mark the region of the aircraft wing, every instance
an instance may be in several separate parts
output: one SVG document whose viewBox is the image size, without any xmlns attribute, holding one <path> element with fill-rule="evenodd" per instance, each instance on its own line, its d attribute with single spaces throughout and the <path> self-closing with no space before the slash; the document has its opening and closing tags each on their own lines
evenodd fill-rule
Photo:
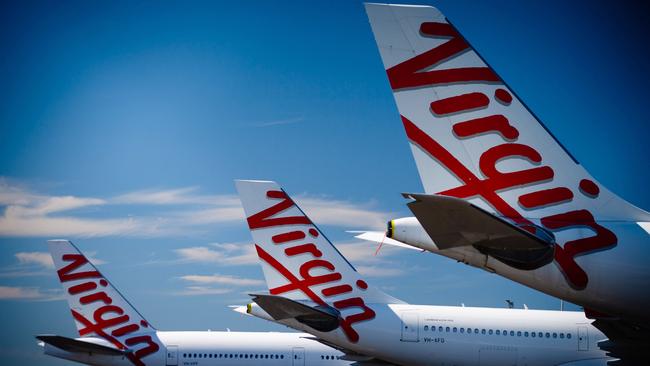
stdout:
<svg viewBox="0 0 650 366">
<path fill-rule="evenodd" d="M 591 319 L 595 319 L 592 325 L 604 333 L 608 338 L 597 343 L 599 348 L 606 351 L 608 356 L 619 359 L 617 360 L 608 362 L 608 365 L 617 366 L 639 365 L 647 362 L 646 348 L 650 341 L 650 330 L 644 327 L 626 321 L 618 317 L 613 317 L 587 309 L 585 309 L 585 315 Z"/>
<path fill-rule="evenodd" d="M 312 307 L 304 304 L 281 296 L 258 294 L 251 294 L 252 300 L 256 303 L 276 321 L 280 321 L 290 319 L 294 319 L 303 324 L 322 332 L 328 332 L 338 328 L 340 316 L 339 311 L 333 308 L 320 306 Z"/>
<path fill-rule="evenodd" d="M 406 205 L 408 206 L 439 249 L 447 249 L 461 246 L 478 245 L 502 249 L 543 249 L 548 247 L 553 240 L 552 234 L 548 233 L 546 238 L 539 237 L 540 232 L 530 233 L 535 229 L 542 230 L 537 227 L 525 226 L 517 226 L 489 213 L 465 200 L 439 195 L 413 194 L 403 194 L 406 197 L 414 200 Z"/>
<path fill-rule="evenodd" d="M 94 343 L 56 335 L 37 335 L 36 338 L 41 341 L 63 350 L 75 353 L 90 353 L 117 356 L 126 354 L 128 351 L 119 350 L 119 349 Z"/>
<path fill-rule="evenodd" d="M 340 315 L 335 308 L 318 306 L 314 307 L 280 296 L 261 294 L 251 294 L 253 301 L 258 305 L 276 321 L 280 322 L 284 320 L 293 319 L 301 323 L 320 331 L 327 332 L 336 329 L 339 325 Z M 337 349 L 346 354 L 343 359 L 351 361 L 355 361 L 355 365 L 362 366 L 388 366 L 393 364 L 376 358 L 347 349 L 317 337 L 305 337 L 324 344 L 330 347 Z"/>
</svg>

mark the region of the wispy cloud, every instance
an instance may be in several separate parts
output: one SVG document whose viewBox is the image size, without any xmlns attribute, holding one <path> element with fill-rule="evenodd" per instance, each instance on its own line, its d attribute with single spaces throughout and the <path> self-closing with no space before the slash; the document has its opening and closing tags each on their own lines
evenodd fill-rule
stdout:
<svg viewBox="0 0 650 366">
<path fill-rule="evenodd" d="M 261 127 L 267 127 L 280 125 L 284 125 L 300 123 L 304 121 L 304 117 L 300 116 L 296 116 L 296 117 L 281 119 L 264 122 L 256 123 L 255 122 L 254 126 Z"/>
<path fill-rule="evenodd" d="M 63 296 L 60 290 L 42 290 L 36 287 L 22 287 L 0 286 L 0 300 L 15 300 L 38 301 L 54 301 L 63 299 Z"/>
<path fill-rule="evenodd" d="M 235 276 L 227 275 L 214 274 L 212 275 L 187 275 L 180 277 L 182 280 L 195 283 L 202 284 L 216 284 L 238 286 L 256 286 L 263 285 L 264 281 L 255 279 L 245 278 Z"/>
<path fill-rule="evenodd" d="M 215 243 L 208 246 L 198 246 L 176 249 L 175 252 L 181 261 L 187 262 L 204 263 L 212 263 L 222 265 L 252 265 L 257 264 L 257 254 L 255 253 L 254 246 L 250 243 Z"/>
<path fill-rule="evenodd" d="M 355 267 L 359 273 L 367 277 L 394 277 L 403 275 L 405 272 L 401 268 L 389 267 L 385 265 L 363 265 L 361 266 L 357 266 Z"/>
<path fill-rule="evenodd" d="M 54 268 L 54 264 L 52 258 L 50 254 L 46 252 L 19 252 L 14 255 L 18 260 L 20 264 L 36 264 L 50 269 Z"/>
<path fill-rule="evenodd" d="M 316 197 L 305 195 L 300 195 L 294 198 L 298 205 L 303 208 L 313 221 L 318 224 L 352 228 L 376 229 L 385 227 L 386 220 L 392 216 L 389 212 L 384 212 L 374 209 L 371 204 L 357 204 L 346 201 Z"/>
<path fill-rule="evenodd" d="M 124 204 L 137 204 L 160 205 L 183 205 L 188 204 L 211 205 L 218 205 L 229 206 L 238 205 L 239 201 L 237 197 L 233 195 L 206 195 L 198 193 L 198 187 L 185 187 L 176 189 L 152 189 L 136 191 L 117 196 L 111 199 L 111 203 Z"/>
<path fill-rule="evenodd" d="M 5 210 L 0 216 L 0 236 L 31 237 L 93 237 L 116 236 L 153 237 L 181 235 L 208 230 L 216 225 L 243 223 L 244 215 L 238 196 L 229 194 L 219 195 L 201 194 L 199 187 L 184 187 L 172 189 L 152 189 L 138 190 L 111 197 L 79 197 L 71 195 L 49 195 L 33 192 L 6 179 L 0 177 L 0 204 Z M 391 214 L 374 209 L 373 203 L 357 203 L 302 194 L 294 198 L 318 224 L 354 228 L 372 229 L 382 227 Z M 136 215 L 116 214 L 108 208 L 119 206 L 133 207 L 144 213 Z M 92 217 L 85 213 L 84 209 L 93 209 Z"/>
<path fill-rule="evenodd" d="M 172 293 L 178 296 L 192 296 L 215 295 L 219 295 L 226 294 L 232 292 L 232 289 L 216 288 L 209 287 L 203 286 L 190 286 L 183 290 Z"/>
</svg>

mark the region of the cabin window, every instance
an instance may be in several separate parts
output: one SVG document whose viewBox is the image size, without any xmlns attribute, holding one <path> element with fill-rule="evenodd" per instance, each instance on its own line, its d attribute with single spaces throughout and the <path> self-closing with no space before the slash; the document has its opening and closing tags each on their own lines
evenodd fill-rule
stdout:
<svg viewBox="0 0 650 366">
<path fill-rule="evenodd" d="M 481 332 L 481 334 L 485 335 L 486 334 L 486 330 L 484 329 L 482 329 Z"/>
<path fill-rule="evenodd" d="M 557 338 L 557 333 L 553 333 L 553 338 Z"/>
<path fill-rule="evenodd" d="M 568 332 L 566 336 L 569 340 L 571 338 L 571 334 L 569 333 Z"/>
<path fill-rule="evenodd" d="M 550 338 L 550 333 L 548 332 L 546 332 L 545 335 L 546 338 Z"/>
<path fill-rule="evenodd" d="M 532 337 L 536 337 L 536 333 L 534 332 L 532 332 L 531 335 Z"/>
<path fill-rule="evenodd" d="M 515 332 L 514 331 L 510 331 L 510 336 L 514 336 L 515 334 Z"/>
<path fill-rule="evenodd" d="M 488 334 L 491 335 L 493 334 L 493 330 L 491 329 L 489 329 Z"/>
<path fill-rule="evenodd" d="M 446 327 L 446 332 L 450 332 L 450 327 Z"/>
<path fill-rule="evenodd" d="M 528 337 L 529 336 L 529 332 L 525 331 L 524 334 L 525 337 Z"/>
<path fill-rule="evenodd" d="M 456 333 L 458 329 L 456 328 L 458 327 L 453 327 L 453 332 Z"/>
<path fill-rule="evenodd" d="M 429 326 L 427 325 L 424 326 L 424 331 L 428 331 L 429 330 Z"/>
<path fill-rule="evenodd" d="M 507 330 L 503 330 L 503 335 L 506 336 L 507 336 Z"/>
<path fill-rule="evenodd" d="M 564 333 L 560 333 L 560 338 L 563 339 L 564 339 Z"/>
<path fill-rule="evenodd" d="M 436 327 L 434 326 L 432 326 L 431 329 L 432 332 L 435 332 L 436 331 Z"/>
<path fill-rule="evenodd" d="M 478 334 L 479 333 L 479 329 L 477 328 L 474 329 L 474 334 Z"/>
<path fill-rule="evenodd" d="M 522 332 L 521 331 L 517 331 L 517 335 L 519 338 L 522 334 Z"/>
<path fill-rule="evenodd" d="M 542 332 L 538 332 L 538 337 L 541 338 L 543 337 L 543 333 Z"/>
<path fill-rule="evenodd" d="M 464 333 L 465 329 L 464 328 L 460 328 L 460 333 Z"/>
<path fill-rule="evenodd" d="M 496 330 L 495 333 L 496 335 L 500 335 L 500 330 Z"/>
</svg>

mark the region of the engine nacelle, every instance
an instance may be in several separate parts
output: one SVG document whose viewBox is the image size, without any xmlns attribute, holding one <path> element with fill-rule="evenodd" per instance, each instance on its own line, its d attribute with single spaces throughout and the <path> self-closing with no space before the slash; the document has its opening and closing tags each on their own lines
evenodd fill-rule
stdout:
<svg viewBox="0 0 650 366">
<path fill-rule="evenodd" d="M 407 218 L 402 218 L 391 220 L 387 223 L 386 237 L 429 251 L 438 251 L 439 249 L 424 229 L 418 220 L 414 217 L 405 217 Z"/>
</svg>

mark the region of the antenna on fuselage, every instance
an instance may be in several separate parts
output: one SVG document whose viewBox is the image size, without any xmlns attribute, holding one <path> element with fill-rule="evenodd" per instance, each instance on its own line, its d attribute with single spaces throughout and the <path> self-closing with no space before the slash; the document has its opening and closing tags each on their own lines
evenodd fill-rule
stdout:
<svg viewBox="0 0 650 366">
<path fill-rule="evenodd" d="M 505 300 L 509 309 L 512 309 L 514 306 L 514 302 L 511 300 L 507 299 Z"/>
</svg>

